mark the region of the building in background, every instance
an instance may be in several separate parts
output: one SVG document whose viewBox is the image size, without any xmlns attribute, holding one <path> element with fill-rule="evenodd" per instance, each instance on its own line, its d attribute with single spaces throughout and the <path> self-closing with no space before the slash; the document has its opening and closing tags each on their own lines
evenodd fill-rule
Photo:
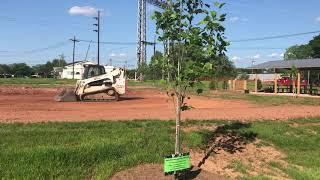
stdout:
<svg viewBox="0 0 320 180">
<path fill-rule="evenodd" d="M 91 61 L 78 61 L 74 63 L 74 79 L 81 79 L 84 72 L 84 66 L 87 65 L 92 65 L 97 64 Z M 69 63 L 71 64 L 68 64 L 64 67 L 62 72 L 61 75 L 61 79 L 72 79 L 73 77 L 73 63 Z"/>
<path fill-rule="evenodd" d="M 53 67 L 53 70 L 51 74 L 52 74 L 54 78 L 59 79 L 62 77 L 63 69 L 63 67 Z"/>
</svg>

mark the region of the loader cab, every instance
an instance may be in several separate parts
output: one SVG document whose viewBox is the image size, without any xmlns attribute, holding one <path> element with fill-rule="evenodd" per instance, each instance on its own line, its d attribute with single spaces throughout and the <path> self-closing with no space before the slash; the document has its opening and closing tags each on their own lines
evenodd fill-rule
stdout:
<svg viewBox="0 0 320 180">
<path fill-rule="evenodd" d="M 86 79 L 98 76 L 105 74 L 106 74 L 104 66 L 96 65 L 85 65 L 85 67 L 82 79 Z"/>
</svg>

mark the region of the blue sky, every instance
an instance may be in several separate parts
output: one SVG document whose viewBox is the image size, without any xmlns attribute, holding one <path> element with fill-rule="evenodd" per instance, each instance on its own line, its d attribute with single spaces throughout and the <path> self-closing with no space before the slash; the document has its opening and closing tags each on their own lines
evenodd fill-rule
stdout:
<svg viewBox="0 0 320 180">
<path fill-rule="evenodd" d="M 1 0 L 0 13 L 0 63 L 14 63 L 25 62 L 31 65 L 42 63 L 54 58 L 63 53 L 69 63 L 72 58 L 72 43 L 67 40 L 75 36 L 80 39 L 96 40 L 96 33 L 92 31 L 94 20 L 91 13 L 98 9 L 103 10 L 101 41 L 128 42 L 136 42 L 137 0 L 57 0 L 53 1 L 33 0 L 24 1 L 18 0 Z M 223 10 L 229 15 L 225 23 L 226 35 L 229 40 L 234 40 L 268 36 L 306 32 L 320 30 L 320 13 L 318 9 L 320 0 L 312 0 L 304 1 L 298 0 L 225 0 L 227 4 Z M 280 59 L 286 48 L 292 45 L 306 43 L 316 34 L 307 35 L 282 39 L 248 42 L 231 43 L 227 53 L 230 59 L 234 60 L 238 67 L 250 66 L 253 58 L 258 63 L 269 60 Z M 101 62 L 107 64 L 112 57 L 114 65 L 122 65 L 126 59 L 132 68 L 136 63 L 136 45 L 101 45 Z M 77 43 L 76 60 L 84 60 L 89 43 Z M 154 22 L 149 17 L 148 24 L 148 40 L 153 40 L 155 32 Z M 88 59 L 96 59 L 96 45 L 92 44 L 89 53 Z M 148 18 L 151 14 L 155 7 L 148 5 Z M 148 47 L 149 59 L 152 52 L 152 48 Z M 157 49 L 163 49 L 159 45 Z"/>
</svg>

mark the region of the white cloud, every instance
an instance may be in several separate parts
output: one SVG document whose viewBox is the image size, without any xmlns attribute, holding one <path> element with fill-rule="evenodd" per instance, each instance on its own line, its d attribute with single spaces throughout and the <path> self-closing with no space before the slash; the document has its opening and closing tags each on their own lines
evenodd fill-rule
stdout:
<svg viewBox="0 0 320 180">
<path fill-rule="evenodd" d="M 248 18 L 242 18 L 241 21 L 246 22 L 250 21 L 249 20 Z"/>
<path fill-rule="evenodd" d="M 89 16 L 93 16 L 97 15 L 97 13 L 99 9 L 93 7 L 87 6 L 74 6 L 70 8 L 68 12 L 69 12 L 70 15 L 78 15 Z"/>
<path fill-rule="evenodd" d="M 260 57 L 260 54 L 258 54 L 252 57 L 252 58 L 256 59 L 260 59 L 261 55 Z"/>
<path fill-rule="evenodd" d="M 316 17 L 315 21 L 318 23 L 320 23 L 320 16 Z"/>
<path fill-rule="evenodd" d="M 242 59 L 240 57 L 234 56 L 230 59 L 233 61 L 236 61 Z"/>
<path fill-rule="evenodd" d="M 231 17 L 230 20 L 232 22 L 236 22 L 240 20 L 240 18 L 238 17 Z"/>
<path fill-rule="evenodd" d="M 234 23 L 239 21 L 243 22 L 247 22 L 250 20 L 247 18 L 242 18 L 235 16 L 236 17 L 232 17 L 228 20 L 230 20 L 230 22 Z"/>
<path fill-rule="evenodd" d="M 118 53 L 120 54 L 114 53 L 112 53 L 108 56 L 116 58 L 122 58 L 127 56 L 127 54 L 123 53 Z"/>
<path fill-rule="evenodd" d="M 277 53 L 273 53 L 269 55 L 268 56 L 273 58 L 278 56 L 278 54 Z"/>
</svg>

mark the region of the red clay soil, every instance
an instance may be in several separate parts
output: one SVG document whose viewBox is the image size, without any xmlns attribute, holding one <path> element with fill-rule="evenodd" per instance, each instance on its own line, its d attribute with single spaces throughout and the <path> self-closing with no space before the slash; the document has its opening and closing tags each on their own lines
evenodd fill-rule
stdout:
<svg viewBox="0 0 320 180">
<path fill-rule="evenodd" d="M 22 122 L 26 123 L 33 122 L 66 121 L 112 120 L 156 119 L 165 120 L 174 119 L 174 112 L 172 103 L 166 94 L 153 89 L 141 89 L 129 90 L 128 94 L 122 98 L 120 102 L 54 102 L 53 97 L 62 89 L 42 88 L 0 87 L 0 122 L 5 122 L 9 123 L 16 122 Z M 205 120 L 212 119 L 237 120 L 253 120 L 266 119 L 277 120 L 279 119 L 284 120 L 289 118 L 304 117 L 320 116 L 320 106 L 296 106 L 292 105 L 280 106 L 258 106 L 244 101 L 234 100 L 211 99 L 203 97 L 193 97 L 188 101 L 196 108 L 183 113 L 183 119 Z"/>
</svg>

